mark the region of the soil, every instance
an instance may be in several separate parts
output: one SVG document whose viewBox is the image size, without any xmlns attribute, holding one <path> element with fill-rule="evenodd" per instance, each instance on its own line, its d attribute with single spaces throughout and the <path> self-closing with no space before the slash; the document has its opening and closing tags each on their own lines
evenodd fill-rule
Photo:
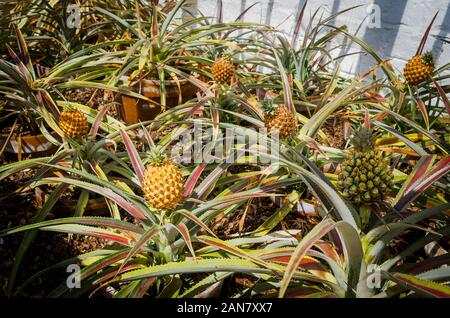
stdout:
<svg viewBox="0 0 450 318">
<path fill-rule="evenodd" d="M 108 106 L 107 114 L 117 119 L 119 113 L 117 108 L 118 104 L 114 95 L 113 92 L 107 92 L 103 90 L 99 89 L 89 88 L 85 88 L 81 89 L 73 89 L 65 91 L 64 95 L 67 101 L 78 103 L 92 108 L 97 109 Z"/>
<path fill-rule="evenodd" d="M 67 234 L 39 231 L 36 238 L 30 246 L 22 262 L 15 284 L 16 288 L 28 278 L 39 271 L 66 259 L 105 246 L 106 242 L 100 239 L 79 235 L 72 236 Z M 15 194 L 15 190 L 24 185 L 27 180 L 34 175 L 34 171 L 29 169 L 4 180 L 0 183 L 0 193 L 2 193 L 2 201 L 0 201 L 0 231 L 9 228 L 31 223 L 39 208 L 40 202 L 36 199 L 35 190 L 28 190 Z M 22 235 L 18 234 L 4 237 L 0 239 L 0 254 L 2 258 L 0 265 L 0 297 L 7 295 L 9 276 L 14 262 L 14 258 L 22 239 Z M 47 274 L 36 280 L 26 287 L 15 296 L 19 297 L 36 298 L 45 297 L 56 287 L 68 277 L 64 268 Z M 53 215 L 49 214 L 47 219 L 53 219 Z M 5 163 L 0 161 L 0 165 Z"/>
<path fill-rule="evenodd" d="M 326 135 L 328 139 L 328 143 L 331 147 L 339 149 L 344 149 L 346 144 L 345 131 L 345 121 L 340 117 L 331 117 L 326 120 L 324 126 L 321 128 Z"/>
<path fill-rule="evenodd" d="M 219 238 L 225 239 L 229 239 L 234 236 L 244 233 L 254 231 L 270 217 L 278 208 L 269 198 L 259 198 L 253 200 L 248 209 L 246 215 L 244 210 L 239 210 L 226 216 L 222 214 L 215 218 L 215 220 L 209 225 L 213 232 L 217 234 Z M 283 220 L 274 230 L 281 230 L 290 229 L 294 230 L 298 229 L 304 234 L 313 228 L 318 222 L 320 218 L 316 217 L 307 217 L 292 213 L 289 213 Z"/>
</svg>

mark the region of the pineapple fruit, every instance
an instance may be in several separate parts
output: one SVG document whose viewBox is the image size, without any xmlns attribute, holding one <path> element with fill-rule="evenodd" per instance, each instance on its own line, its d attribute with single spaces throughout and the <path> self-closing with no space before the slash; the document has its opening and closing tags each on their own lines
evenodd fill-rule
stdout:
<svg viewBox="0 0 450 318">
<path fill-rule="evenodd" d="M 279 135 L 282 140 L 288 137 L 297 130 L 297 122 L 294 114 L 284 105 L 281 105 L 277 107 L 272 106 L 268 107 L 266 105 L 265 111 L 266 113 L 264 117 L 265 126 L 269 132 L 274 129 L 279 131 Z"/>
<path fill-rule="evenodd" d="M 432 52 L 428 52 L 422 55 L 417 55 L 408 61 L 404 69 L 404 76 L 409 85 L 417 85 L 429 78 L 432 74 L 434 70 L 434 65 L 433 56 Z"/>
<path fill-rule="evenodd" d="M 220 58 L 215 60 L 215 61 L 211 69 L 214 81 L 215 81 L 220 84 L 230 84 L 231 80 L 235 74 L 235 67 L 230 58 L 222 57 Z"/>
<path fill-rule="evenodd" d="M 375 143 L 376 135 L 372 133 L 371 129 L 361 127 L 354 135 L 351 141 L 353 145 L 353 149 L 349 152 L 347 157 L 341 167 L 341 171 L 338 177 L 337 187 L 341 192 L 344 198 L 357 204 L 364 203 L 371 203 L 379 201 L 385 198 L 390 191 L 393 181 L 393 174 L 391 169 L 384 159 L 382 153 L 375 150 Z"/>
<path fill-rule="evenodd" d="M 182 198 L 184 186 L 184 180 L 180 168 L 173 162 L 170 160 L 164 159 L 161 161 L 155 161 L 147 165 L 145 170 L 143 182 L 143 190 L 146 201 L 153 207 L 159 209 L 174 209 L 181 200 Z"/>
<path fill-rule="evenodd" d="M 62 131 L 68 136 L 72 138 L 78 138 L 84 136 L 88 133 L 88 123 L 86 118 L 84 114 L 80 110 L 76 109 L 69 109 L 62 111 L 59 117 L 59 126 Z"/>
</svg>

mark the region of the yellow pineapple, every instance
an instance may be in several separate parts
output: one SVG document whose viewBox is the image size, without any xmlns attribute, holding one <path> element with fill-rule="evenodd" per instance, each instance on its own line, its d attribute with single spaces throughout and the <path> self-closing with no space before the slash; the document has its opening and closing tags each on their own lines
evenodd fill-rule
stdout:
<svg viewBox="0 0 450 318">
<path fill-rule="evenodd" d="M 235 73 L 235 67 L 230 58 L 222 57 L 215 61 L 211 69 L 214 81 L 221 84 L 230 84 L 231 80 L 233 77 Z"/>
<path fill-rule="evenodd" d="M 404 69 L 404 76 L 409 85 L 417 85 L 426 80 L 431 76 L 434 70 L 434 65 L 433 56 L 432 52 L 428 52 L 422 55 L 417 55 L 408 61 Z"/>
<path fill-rule="evenodd" d="M 294 114 L 287 107 L 283 105 L 276 107 L 269 105 L 265 105 L 265 114 L 264 118 L 265 126 L 269 132 L 273 129 L 278 130 L 280 138 L 283 139 L 288 137 L 298 129 L 297 121 Z"/>
<path fill-rule="evenodd" d="M 62 131 L 68 136 L 72 138 L 76 138 L 84 136 L 88 133 L 88 123 L 86 118 L 84 114 L 80 110 L 76 109 L 69 109 L 62 111 L 59 117 L 59 126 Z"/>
<path fill-rule="evenodd" d="M 143 184 L 142 190 L 143 190 L 145 199 L 146 199 L 150 206 L 159 209 L 174 209 L 181 201 L 183 195 L 184 181 L 180 168 L 175 163 L 170 160 L 163 159 L 161 162 L 156 161 L 148 164 L 145 169 Z"/>
</svg>

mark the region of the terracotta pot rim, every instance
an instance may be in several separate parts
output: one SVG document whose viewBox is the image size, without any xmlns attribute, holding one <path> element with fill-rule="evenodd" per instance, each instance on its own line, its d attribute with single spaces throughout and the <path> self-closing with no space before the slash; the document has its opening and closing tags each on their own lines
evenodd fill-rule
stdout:
<svg viewBox="0 0 450 318">
<path fill-rule="evenodd" d="M 160 80 L 156 79 L 143 79 L 136 81 L 136 84 L 132 85 L 133 86 L 128 85 L 124 85 L 121 87 L 136 88 L 137 84 L 137 83 L 142 82 L 145 86 L 160 86 Z M 182 78 L 181 79 L 175 80 L 172 79 L 164 81 L 167 87 L 168 86 L 178 86 L 179 83 L 182 87 L 182 85 L 191 84 L 193 85 L 188 79 Z M 122 79 L 128 80 L 128 78 L 126 77 L 122 77 Z"/>
<path fill-rule="evenodd" d="M 35 138 L 41 138 L 41 137 L 45 138 L 45 135 L 41 133 L 37 134 L 30 134 L 21 136 L 22 140 L 25 140 Z M 7 139 L 9 135 L 9 133 L 5 134 L 0 134 L 0 139 Z M 60 136 L 54 131 L 51 131 L 50 134 L 54 137 Z M 18 138 L 18 136 L 13 134 L 13 135 L 11 138 L 11 140 L 17 140 Z"/>
</svg>

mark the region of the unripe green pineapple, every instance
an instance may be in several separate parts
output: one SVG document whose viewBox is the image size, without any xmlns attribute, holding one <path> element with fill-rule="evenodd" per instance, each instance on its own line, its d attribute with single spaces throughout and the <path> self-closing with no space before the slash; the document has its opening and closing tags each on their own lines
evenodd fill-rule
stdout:
<svg viewBox="0 0 450 318">
<path fill-rule="evenodd" d="M 347 158 L 341 165 L 341 171 L 338 177 L 338 181 L 337 186 L 339 190 L 346 199 L 357 204 L 364 203 L 371 203 L 383 200 L 391 190 L 393 181 L 393 173 L 380 151 L 376 151 L 374 146 L 376 137 L 371 130 L 362 126 L 354 135 L 352 139 L 353 149 L 348 153 Z"/>
<path fill-rule="evenodd" d="M 184 180 L 180 169 L 173 161 L 164 158 L 162 161 L 155 160 L 154 162 L 148 164 L 145 170 L 142 191 L 143 189 L 145 200 L 153 207 L 159 209 L 174 209 L 178 203 L 180 203 L 182 198 L 184 186 Z"/>
<path fill-rule="evenodd" d="M 88 133 L 88 123 L 86 118 L 84 114 L 80 110 L 72 108 L 68 108 L 62 112 L 59 117 L 59 122 L 58 124 L 61 130 L 68 136 L 72 138 L 76 138 L 84 136 Z"/>
</svg>

